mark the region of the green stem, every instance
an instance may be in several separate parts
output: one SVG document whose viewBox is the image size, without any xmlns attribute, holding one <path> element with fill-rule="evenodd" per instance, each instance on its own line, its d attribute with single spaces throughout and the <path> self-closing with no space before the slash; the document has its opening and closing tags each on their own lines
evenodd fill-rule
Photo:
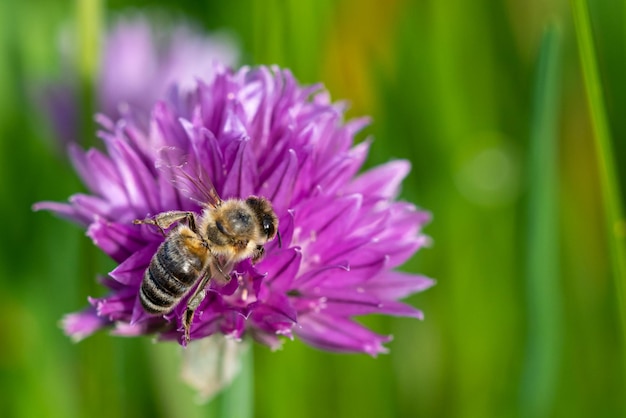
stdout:
<svg viewBox="0 0 626 418">
<path fill-rule="evenodd" d="M 254 418 L 254 373 L 253 350 L 252 343 L 241 355 L 241 369 L 238 375 L 230 386 L 225 389 L 221 397 L 221 416 L 232 418 Z"/>
<path fill-rule="evenodd" d="M 604 103 L 604 95 L 596 55 L 588 3 L 584 0 L 571 0 L 572 9 L 581 63 L 590 111 L 598 162 L 606 225 L 606 230 L 611 260 L 621 319 L 623 344 L 626 338 L 626 234 L 620 190 L 615 167 L 611 135 Z"/>
</svg>

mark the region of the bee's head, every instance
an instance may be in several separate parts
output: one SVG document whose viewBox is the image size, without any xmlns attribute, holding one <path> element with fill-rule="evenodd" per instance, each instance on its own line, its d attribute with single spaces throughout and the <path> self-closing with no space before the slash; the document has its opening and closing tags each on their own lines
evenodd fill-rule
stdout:
<svg viewBox="0 0 626 418">
<path fill-rule="evenodd" d="M 278 232 L 278 219 L 270 203 L 266 198 L 251 196 L 246 200 L 246 204 L 251 208 L 257 218 L 262 231 L 263 236 L 269 241 L 275 238 Z"/>
</svg>

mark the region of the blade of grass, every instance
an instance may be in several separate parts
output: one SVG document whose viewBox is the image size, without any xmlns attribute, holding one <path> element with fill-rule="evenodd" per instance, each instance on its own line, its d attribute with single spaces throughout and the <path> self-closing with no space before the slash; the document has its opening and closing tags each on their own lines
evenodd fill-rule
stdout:
<svg viewBox="0 0 626 418">
<path fill-rule="evenodd" d="M 107 336 L 96 335 L 77 346 L 77 350 L 80 367 L 78 377 L 80 386 L 79 397 L 83 415 L 100 416 L 108 411 L 118 413 L 123 410 L 119 380 L 121 375 L 118 367 L 120 363 L 120 354 L 116 349 L 116 344 Z M 104 8 L 101 0 L 76 0 L 74 6 L 76 49 L 75 64 L 79 76 L 78 95 L 80 110 L 78 117 L 80 124 L 80 144 L 86 148 L 95 144 L 96 131 L 93 119 L 95 82 L 97 78 L 100 39 Z M 79 266 L 78 280 L 81 300 L 87 295 L 96 295 L 102 291 L 96 280 L 97 276 L 107 271 L 105 256 L 87 239 L 81 239 L 79 251 L 77 255 Z"/>
<path fill-rule="evenodd" d="M 571 0 L 571 4 L 587 98 L 589 105 L 595 145 L 598 162 L 606 225 L 606 230 L 616 292 L 619 305 L 622 333 L 622 344 L 626 350 L 626 230 L 623 210 L 623 206 L 615 164 L 611 134 L 604 102 L 604 94 L 597 61 L 588 2 L 584 0 Z M 626 367 L 626 362 L 622 361 L 622 367 Z"/>
<path fill-rule="evenodd" d="M 521 417 L 545 417 L 550 415 L 558 370 L 558 359 L 561 346 L 562 312 L 559 285 L 559 270 L 557 214 L 558 199 L 557 158 L 557 125 L 559 112 L 560 32 L 556 25 L 551 25 L 544 31 L 536 75 L 530 138 L 530 177 L 527 266 L 528 336 L 526 356 L 521 385 Z"/>
<path fill-rule="evenodd" d="M 77 43 L 77 50 L 76 63 L 80 80 L 79 100 L 82 110 L 81 119 L 81 141 L 84 146 L 93 146 L 96 135 L 94 119 L 94 83 L 97 78 L 100 52 L 100 36 L 102 29 L 104 17 L 104 8 L 101 0 L 76 0 L 75 10 Z"/>
</svg>

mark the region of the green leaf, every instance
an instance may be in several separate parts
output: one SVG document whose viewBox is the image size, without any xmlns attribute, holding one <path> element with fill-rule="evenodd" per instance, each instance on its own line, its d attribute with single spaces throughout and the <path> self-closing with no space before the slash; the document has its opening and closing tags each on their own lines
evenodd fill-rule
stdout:
<svg viewBox="0 0 626 418">
<path fill-rule="evenodd" d="M 556 386 L 563 328 L 561 294 L 559 278 L 558 221 L 558 165 L 557 156 L 560 85 L 560 31 L 556 25 L 550 25 L 544 32 L 540 51 L 535 83 L 531 128 L 529 168 L 530 186 L 528 208 L 528 229 L 527 274 L 526 278 L 528 309 L 528 337 L 521 389 L 521 412 L 524 417 L 545 417 L 550 415 Z"/>
<path fill-rule="evenodd" d="M 571 4 L 574 20 L 579 52 L 591 117 L 600 177 L 605 219 L 606 231 L 612 266 L 614 280 L 620 312 L 622 331 L 622 338 L 626 338 L 626 232 L 622 200 L 616 168 L 611 135 L 606 109 L 602 81 L 600 76 L 588 2 L 584 0 L 572 0 Z M 626 366 L 623 359 L 623 366 Z"/>
</svg>

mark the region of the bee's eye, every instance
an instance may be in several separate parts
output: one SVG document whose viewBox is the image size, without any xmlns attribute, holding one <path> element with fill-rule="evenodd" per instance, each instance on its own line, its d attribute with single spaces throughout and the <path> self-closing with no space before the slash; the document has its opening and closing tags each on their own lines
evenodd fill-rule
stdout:
<svg viewBox="0 0 626 418">
<path fill-rule="evenodd" d="M 265 215 L 263 218 L 262 224 L 263 230 L 267 237 L 271 237 L 275 234 L 275 230 L 272 217 Z"/>
<path fill-rule="evenodd" d="M 220 232 L 225 235 L 228 235 L 225 230 L 221 222 L 220 221 L 216 221 L 215 225 Z"/>
</svg>

